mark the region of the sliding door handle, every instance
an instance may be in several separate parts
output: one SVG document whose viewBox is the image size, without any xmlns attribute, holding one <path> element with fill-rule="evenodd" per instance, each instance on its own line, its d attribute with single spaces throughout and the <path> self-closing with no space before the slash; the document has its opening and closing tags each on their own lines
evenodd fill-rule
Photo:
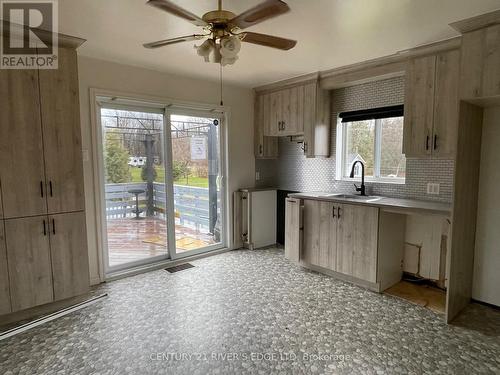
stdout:
<svg viewBox="0 0 500 375">
<path fill-rule="evenodd" d="M 437 135 L 434 135 L 433 148 L 435 151 L 437 148 Z"/>
<path fill-rule="evenodd" d="M 52 232 L 54 236 L 56 234 L 55 219 L 52 219 Z"/>
<path fill-rule="evenodd" d="M 47 234 L 46 222 L 44 218 L 43 223 L 43 233 L 45 237 Z"/>
<path fill-rule="evenodd" d="M 52 181 L 49 181 L 49 189 L 50 197 L 53 197 L 53 185 Z"/>
</svg>

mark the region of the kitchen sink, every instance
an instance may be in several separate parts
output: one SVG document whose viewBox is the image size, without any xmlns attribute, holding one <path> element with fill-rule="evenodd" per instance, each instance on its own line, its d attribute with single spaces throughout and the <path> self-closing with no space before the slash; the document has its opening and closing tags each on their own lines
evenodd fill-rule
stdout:
<svg viewBox="0 0 500 375">
<path fill-rule="evenodd" d="M 332 194 L 324 196 L 326 197 L 344 199 L 348 199 L 359 200 L 367 202 L 374 202 L 379 200 L 383 197 L 371 196 L 364 196 L 352 194 Z"/>
</svg>

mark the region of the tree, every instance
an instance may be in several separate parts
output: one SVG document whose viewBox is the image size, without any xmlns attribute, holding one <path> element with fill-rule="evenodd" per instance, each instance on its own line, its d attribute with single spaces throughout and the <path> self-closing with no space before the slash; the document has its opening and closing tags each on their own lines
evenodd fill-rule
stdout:
<svg viewBox="0 0 500 375">
<path fill-rule="evenodd" d="M 173 164 L 173 172 L 172 170 L 174 182 L 175 181 L 176 181 L 183 177 L 187 178 L 188 177 L 189 177 L 191 170 L 190 172 L 189 164 L 188 162 L 180 161 L 174 161 Z"/>
<path fill-rule="evenodd" d="M 120 135 L 112 132 L 107 132 L 105 138 L 105 149 L 106 183 L 122 183 L 129 182 L 131 179 L 128 162 L 129 160 L 129 155 L 126 149 L 121 144 L 120 139 Z"/>
</svg>

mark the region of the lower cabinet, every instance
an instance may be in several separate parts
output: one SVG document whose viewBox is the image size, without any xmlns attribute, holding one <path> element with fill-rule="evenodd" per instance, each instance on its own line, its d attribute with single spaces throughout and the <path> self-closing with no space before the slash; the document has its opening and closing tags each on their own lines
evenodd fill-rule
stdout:
<svg viewBox="0 0 500 375">
<path fill-rule="evenodd" d="M 5 230 L 8 265 L 12 311 L 17 311 L 54 301 L 53 300 L 52 270 L 50 256 L 50 246 L 48 228 L 48 218 L 44 216 L 5 220 Z"/>
<path fill-rule="evenodd" d="M 50 236 L 54 294 L 54 299 L 59 300 L 86 293 L 89 289 L 89 270 L 88 257 L 86 243 L 86 225 L 84 212 L 76 212 L 49 216 L 50 227 L 51 231 Z"/>
<path fill-rule="evenodd" d="M 300 259 L 309 265 L 317 266 L 373 283 L 377 283 L 378 228 L 379 209 L 375 207 L 345 204 L 327 201 L 305 199 L 303 203 L 303 246 Z M 286 221 L 287 227 L 292 221 L 292 217 L 287 217 Z M 285 240 L 285 249 L 290 246 Z M 291 208 L 286 212 L 293 212 Z"/>
<path fill-rule="evenodd" d="M 11 307 L 9 285 L 7 262 L 7 258 L 5 242 L 4 229 L 4 221 L 0 219 L 0 315 L 5 314 L 11 312 Z"/>
<path fill-rule="evenodd" d="M 337 223 L 338 221 L 337 234 L 337 267 L 336 271 L 342 273 L 364 280 L 374 283 L 377 281 L 377 260 L 378 238 L 378 219 L 379 209 L 375 207 L 341 204 L 338 208 Z"/>
<path fill-rule="evenodd" d="M 302 224 L 301 203 L 300 199 L 291 198 L 287 198 L 285 205 L 285 257 L 294 262 L 300 262 L 300 255 L 303 231 Z"/>
<path fill-rule="evenodd" d="M 335 212 L 335 204 L 331 202 L 311 200 L 305 200 L 303 217 L 304 225 L 304 245 L 303 260 L 309 264 L 329 269 L 335 270 L 337 254 L 337 220 Z"/>
<path fill-rule="evenodd" d="M 80 212 L 5 220 L 5 241 L 7 258 L 11 307 L 13 312 L 25 309 L 82 294 L 89 290 L 89 269 L 86 243 L 85 216 L 84 211 Z M 0 265 L 1 261 L 1 245 L 0 247 Z"/>
</svg>

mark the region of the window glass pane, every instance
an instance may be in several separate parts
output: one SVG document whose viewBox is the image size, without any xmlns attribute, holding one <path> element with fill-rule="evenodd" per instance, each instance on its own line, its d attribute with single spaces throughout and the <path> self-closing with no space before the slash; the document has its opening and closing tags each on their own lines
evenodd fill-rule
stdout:
<svg viewBox="0 0 500 375">
<path fill-rule="evenodd" d="M 388 118 L 380 120 L 381 124 L 381 130 L 382 134 L 381 141 L 380 177 L 391 178 L 405 178 L 406 164 L 406 158 L 402 152 L 403 130 L 403 117 L 397 117 L 395 118 Z"/>
<path fill-rule="evenodd" d="M 353 163 L 358 160 L 362 161 L 365 165 L 365 176 L 374 176 L 374 155 L 375 133 L 375 121 L 372 120 L 345 123 L 346 143 L 344 153 L 344 169 L 345 177 L 349 177 Z M 361 177 L 361 169 L 359 164 L 357 164 L 355 172 L 355 177 Z"/>
</svg>

